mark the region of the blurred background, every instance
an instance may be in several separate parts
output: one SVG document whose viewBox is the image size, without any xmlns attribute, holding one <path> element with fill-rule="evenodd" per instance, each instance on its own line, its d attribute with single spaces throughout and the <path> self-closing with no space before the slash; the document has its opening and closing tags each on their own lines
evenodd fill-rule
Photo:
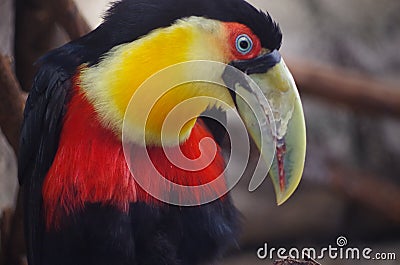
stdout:
<svg viewBox="0 0 400 265">
<path fill-rule="evenodd" d="M 233 191 L 234 199 L 243 216 L 243 229 L 239 250 L 233 251 L 221 262 L 225 265 L 254 264 L 272 264 L 273 260 L 259 260 L 255 252 L 266 243 L 272 247 L 314 247 L 318 249 L 330 245 L 336 246 L 336 239 L 340 236 L 346 236 L 349 247 L 370 247 L 376 252 L 396 253 L 397 261 L 321 260 L 320 264 L 400 264 L 400 120 L 400 0 L 334 0 L 251 0 L 253 4 L 270 13 L 280 25 L 284 36 L 282 52 L 297 81 L 302 96 L 307 124 L 308 149 L 304 179 L 294 196 L 282 206 L 276 207 L 272 185 L 268 179 L 255 193 L 248 193 L 247 188 L 249 179 L 245 177 Z M 16 14 L 13 0 L 0 0 L 0 52 L 15 71 L 22 90 L 28 91 L 34 70 L 31 65 L 42 53 L 84 33 L 88 28 L 78 26 L 78 30 L 69 28 L 67 22 L 46 13 L 45 0 L 17 0 L 20 6 Z M 11 224 L 13 209 L 16 201 L 17 175 L 13 135 L 18 135 L 8 128 L 10 114 L 20 115 L 21 108 L 14 109 L 8 107 L 10 93 L 4 93 L 4 87 L 0 87 L 0 126 L 7 137 L 0 136 L 0 210 L 5 210 L 2 215 L 2 229 L 6 231 Z M 101 15 L 107 8 L 109 0 L 75 0 L 76 4 L 92 29 L 101 22 Z M 9 233 L 4 231 L 0 239 L 3 245 Z M 50 7 L 57 10 L 62 5 Z"/>
</svg>

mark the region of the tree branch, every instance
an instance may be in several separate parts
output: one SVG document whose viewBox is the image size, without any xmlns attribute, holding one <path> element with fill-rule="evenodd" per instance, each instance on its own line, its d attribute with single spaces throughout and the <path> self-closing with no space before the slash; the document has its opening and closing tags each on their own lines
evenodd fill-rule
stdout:
<svg viewBox="0 0 400 265">
<path fill-rule="evenodd" d="M 48 3 L 44 0 L 16 0 L 16 8 L 14 55 L 15 59 L 16 75 L 24 91 L 29 91 L 35 74 L 37 69 L 33 66 L 36 60 L 46 52 L 49 50 L 55 30 L 55 20 L 46 5 Z"/>
<path fill-rule="evenodd" d="M 3 255 L 6 251 L 6 241 L 7 243 L 10 235 L 11 227 L 12 222 L 13 210 L 9 208 L 8 208 L 4 210 L 3 209 L 0 221 L 0 237 L 1 241 L 0 250 L 0 264 L 5 264 L 4 256 Z"/>
<path fill-rule="evenodd" d="M 51 4 L 53 12 L 55 16 L 57 22 L 67 33 L 72 40 L 81 37 L 91 31 L 90 27 L 84 18 L 79 11 L 74 1 L 70 0 L 57 0 L 59 1 L 52 0 L 48 0 L 49 4 Z"/>
<path fill-rule="evenodd" d="M 29 91 L 35 74 L 37 69 L 33 66 L 37 59 L 48 51 L 52 46 L 54 37 L 56 22 L 64 29 L 71 39 L 75 39 L 89 32 L 90 27 L 77 8 L 74 1 L 70 0 L 16 0 L 16 15 L 15 40 L 15 51 L 16 73 L 19 80 L 24 91 Z"/>
<path fill-rule="evenodd" d="M 0 55 L 0 126 L 4 134 L 14 150 L 15 154 L 18 154 L 20 131 L 20 127 L 22 123 L 24 104 L 25 103 L 27 94 L 21 91 L 19 84 L 14 75 L 11 69 L 10 60 L 2 55 Z M 0 261 L 8 265 L 21 265 L 21 257 L 25 251 L 24 244 L 23 225 L 21 195 L 19 195 L 17 209 L 13 215 L 11 211 L 6 211 L 3 217 L 1 229 L 2 251 L 3 256 Z"/>
<path fill-rule="evenodd" d="M 355 73 L 345 69 L 331 67 L 320 64 L 314 64 L 299 60 L 288 60 L 288 64 L 299 87 L 299 89 L 302 93 L 317 97 L 331 103 L 342 105 L 357 111 L 374 114 L 389 115 L 400 117 L 400 85 L 396 86 L 391 84 L 376 80 L 368 76 Z"/>
<path fill-rule="evenodd" d="M 17 155 L 18 152 L 20 129 L 22 123 L 24 103 L 26 99 L 26 94 L 21 91 L 19 84 L 14 75 L 11 69 L 10 63 L 9 59 L 0 54 L 0 127 L 9 142 Z"/>
<path fill-rule="evenodd" d="M 400 224 L 400 186 L 384 178 L 372 175 L 371 173 L 347 169 L 342 167 L 334 166 L 330 171 L 329 179 L 333 188 L 345 195 L 349 198 L 360 203 L 368 206 L 369 208 L 374 209 L 390 220 L 399 224 Z"/>
<path fill-rule="evenodd" d="M 26 254 L 25 243 L 23 217 L 23 189 L 20 189 L 18 193 L 17 206 L 12 216 L 7 217 L 11 222 L 7 228 L 5 242 L 3 248 L 4 258 L 3 256 L 4 265 L 26 265 Z"/>
</svg>

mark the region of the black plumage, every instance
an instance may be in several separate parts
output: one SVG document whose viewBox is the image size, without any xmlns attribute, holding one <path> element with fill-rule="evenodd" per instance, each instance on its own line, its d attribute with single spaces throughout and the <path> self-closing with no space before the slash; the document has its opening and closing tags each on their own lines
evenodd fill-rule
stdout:
<svg viewBox="0 0 400 265">
<path fill-rule="evenodd" d="M 238 230 L 237 213 L 229 198 L 224 201 L 217 201 L 200 207 L 181 207 L 166 205 L 159 207 L 152 206 L 142 203 L 136 203 L 132 204 L 128 215 L 112 207 L 99 204 L 89 204 L 85 206 L 85 211 L 78 213 L 72 218 L 65 221 L 63 229 L 46 233 L 44 240 L 45 253 L 40 264 L 45 265 L 63 264 L 86 265 L 90 264 L 97 265 L 124 264 L 137 265 L 153 265 L 157 264 L 180 265 L 201 264 L 219 257 L 226 251 L 227 247 L 235 244 Z"/>
</svg>

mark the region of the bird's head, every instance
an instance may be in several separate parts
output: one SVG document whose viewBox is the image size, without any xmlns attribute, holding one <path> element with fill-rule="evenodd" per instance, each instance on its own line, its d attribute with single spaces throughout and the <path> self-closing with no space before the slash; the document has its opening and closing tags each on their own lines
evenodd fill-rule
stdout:
<svg viewBox="0 0 400 265">
<path fill-rule="evenodd" d="M 145 135 L 147 145 L 174 145 L 184 142 L 189 136 L 199 116 L 206 110 L 214 107 L 222 112 L 230 108 L 236 108 L 256 145 L 261 149 L 260 127 L 249 107 L 237 93 L 253 93 L 254 84 L 258 85 L 263 94 L 267 98 L 273 114 L 269 121 L 276 127 L 277 154 L 270 171 L 280 205 L 289 198 L 300 182 L 305 158 L 305 127 L 301 103 L 298 92 L 292 77 L 279 53 L 282 37 L 279 27 L 269 16 L 241 0 L 170 0 L 166 1 L 144 0 L 128 0 L 116 4 L 111 9 L 103 24 L 94 33 L 103 34 L 107 43 L 112 43 L 112 47 L 99 58 L 97 62 L 82 67 L 80 76 L 81 88 L 95 107 L 104 124 L 120 135 L 124 125 L 128 128 L 128 136 L 131 141 L 139 143 L 141 138 Z M 159 72 L 174 65 L 196 60 L 217 62 L 225 67 L 208 67 L 203 64 L 183 64 L 173 75 L 165 76 L 144 90 L 140 87 L 147 80 Z M 159 89 L 177 79 L 189 80 L 197 72 L 205 73 L 212 79 L 219 79 L 232 89 L 210 82 L 189 82 L 180 84 L 165 91 Z M 126 115 L 131 98 L 142 90 L 141 102 L 134 102 L 135 115 Z M 254 82 L 233 76 L 230 66 L 249 75 Z M 182 105 L 167 125 L 163 124 L 177 105 Z M 181 104 L 194 98 L 198 99 L 192 104 Z M 145 110 L 151 105 L 151 113 Z"/>
</svg>

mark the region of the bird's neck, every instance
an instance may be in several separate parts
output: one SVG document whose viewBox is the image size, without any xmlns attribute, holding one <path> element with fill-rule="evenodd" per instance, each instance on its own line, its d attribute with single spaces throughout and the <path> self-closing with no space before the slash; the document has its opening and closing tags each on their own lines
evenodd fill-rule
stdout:
<svg viewBox="0 0 400 265">
<path fill-rule="evenodd" d="M 187 186 L 192 186 L 210 183 L 224 172 L 224 162 L 218 146 L 214 143 L 209 142 L 199 143 L 205 138 L 212 139 L 212 136 L 200 121 L 196 123 L 189 138 L 179 146 L 171 147 L 167 150 L 155 146 L 146 148 L 152 163 L 148 162 L 143 155 L 134 155 L 129 168 L 121 141 L 111 129 L 106 129 L 99 120 L 93 107 L 79 90 L 76 87 L 69 103 L 65 117 L 58 150 L 53 163 L 45 179 L 43 187 L 43 197 L 48 229 L 61 225 L 63 216 L 72 214 L 84 208 L 86 203 L 105 203 L 116 207 L 122 211 L 127 213 L 130 204 L 139 201 L 155 204 L 160 203 L 137 183 L 136 178 L 146 179 L 150 182 L 155 179 L 155 171 L 172 182 Z M 192 170 L 173 163 L 181 159 L 181 153 L 193 162 L 189 166 L 199 170 Z M 212 186 L 215 192 L 223 192 L 225 185 L 220 183 Z M 213 153 L 212 158 L 203 155 Z M 157 180 L 152 185 L 157 187 Z M 144 149 L 146 147 L 136 147 Z M 208 159 L 208 164 L 204 166 Z"/>
</svg>

